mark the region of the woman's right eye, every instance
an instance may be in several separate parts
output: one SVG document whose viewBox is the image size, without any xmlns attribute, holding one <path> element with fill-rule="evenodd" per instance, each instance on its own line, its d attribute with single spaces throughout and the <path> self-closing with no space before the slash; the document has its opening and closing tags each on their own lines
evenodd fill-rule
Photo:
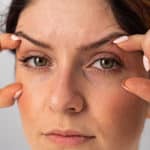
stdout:
<svg viewBox="0 0 150 150">
<path fill-rule="evenodd" d="M 47 67 L 51 66 L 50 65 L 49 60 L 47 58 L 39 56 L 28 56 L 30 57 L 25 57 L 19 60 L 26 66 L 34 69 L 41 69 Z"/>
</svg>

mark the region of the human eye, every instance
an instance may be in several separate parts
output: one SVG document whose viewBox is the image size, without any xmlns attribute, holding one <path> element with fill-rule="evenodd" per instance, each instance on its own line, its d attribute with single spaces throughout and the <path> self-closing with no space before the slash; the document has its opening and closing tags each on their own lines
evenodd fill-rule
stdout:
<svg viewBox="0 0 150 150">
<path fill-rule="evenodd" d="M 91 67 L 97 70 L 98 71 L 105 71 L 103 72 L 110 71 L 118 71 L 122 69 L 120 68 L 124 65 L 123 64 L 120 59 L 120 58 L 115 55 L 111 54 L 102 54 L 99 56 L 97 56 L 96 60 L 94 60 L 90 66 Z"/>
<path fill-rule="evenodd" d="M 52 64 L 50 59 L 45 56 L 40 56 L 36 55 L 38 56 L 34 55 L 35 56 L 30 55 L 32 56 L 24 56 L 20 59 L 19 60 L 24 66 L 30 69 L 35 70 L 41 71 L 42 70 L 50 69 L 50 68 Z"/>
</svg>

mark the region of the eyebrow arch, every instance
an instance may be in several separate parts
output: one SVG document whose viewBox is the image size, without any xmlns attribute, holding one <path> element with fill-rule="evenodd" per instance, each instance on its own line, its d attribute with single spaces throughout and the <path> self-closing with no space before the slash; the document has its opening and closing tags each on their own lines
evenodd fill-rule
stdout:
<svg viewBox="0 0 150 150">
<path fill-rule="evenodd" d="M 19 32 L 15 32 L 14 34 L 25 39 L 29 41 L 35 45 L 43 48 L 51 48 L 52 49 L 49 45 L 43 42 L 37 40 L 24 33 L 23 31 L 17 31 Z"/>
<path fill-rule="evenodd" d="M 95 49 L 100 47 L 114 39 L 121 36 L 126 35 L 128 34 L 126 33 L 122 31 L 123 32 L 113 32 L 107 35 L 101 39 L 95 42 L 91 43 L 90 44 L 81 46 L 77 48 L 77 49 L 86 51 L 91 49 Z M 34 44 L 35 45 L 36 45 L 43 48 L 48 48 L 52 49 L 52 47 L 51 46 L 47 44 L 37 40 L 31 37 L 22 31 L 18 31 L 18 32 L 13 33 L 18 36 L 22 37 L 27 40 Z"/>
<path fill-rule="evenodd" d="M 128 35 L 128 34 L 122 31 L 123 32 L 113 32 L 107 35 L 101 39 L 95 42 L 91 43 L 87 45 L 82 46 L 77 49 L 79 49 L 87 51 L 87 50 L 94 49 L 98 48 L 104 45 L 104 44 L 108 44 L 107 43 L 112 41 L 112 40 L 121 36 Z"/>
</svg>

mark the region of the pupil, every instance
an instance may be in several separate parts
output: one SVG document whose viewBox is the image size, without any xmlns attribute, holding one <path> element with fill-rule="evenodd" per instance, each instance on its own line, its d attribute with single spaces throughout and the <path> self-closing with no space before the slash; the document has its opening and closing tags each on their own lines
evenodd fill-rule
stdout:
<svg viewBox="0 0 150 150">
<path fill-rule="evenodd" d="M 35 64 L 38 66 L 41 66 L 46 65 L 46 60 L 42 59 L 44 58 L 37 57 L 35 60 Z"/>
<path fill-rule="evenodd" d="M 107 59 L 102 59 L 101 64 L 104 68 L 109 68 L 113 67 L 113 60 Z"/>
</svg>

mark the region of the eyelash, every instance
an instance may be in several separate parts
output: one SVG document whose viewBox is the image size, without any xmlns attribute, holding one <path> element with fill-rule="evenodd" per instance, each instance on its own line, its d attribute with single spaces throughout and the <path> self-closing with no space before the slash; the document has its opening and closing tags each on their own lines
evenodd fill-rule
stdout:
<svg viewBox="0 0 150 150">
<path fill-rule="evenodd" d="M 98 72 L 100 71 L 103 72 L 119 71 L 120 69 L 123 65 L 123 64 L 120 59 L 113 56 L 102 56 L 104 57 L 100 56 L 102 57 L 99 56 L 96 60 L 92 61 L 88 66 L 88 68 L 91 68 L 92 65 L 92 70 L 94 67 L 95 71 L 99 71 Z M 24 57 L 24 56 L 20 59 L 19 60 L 24 66 L 34 71 L 36 70 L 37 71 L 49 71 L 53 65 L 51 59 L 46 57 L 47 56 L 39 56 L 33 55 L 35 56 L 30 56 Z M 99 60 L 99 64 L 103 63 L 101 62 L 102 60 L 107 61 L 111 61 L 113 64 L 112 69 L 104 69 L 102 66 L 98 68 L 98 67 L 93 66 L 93 65 L 97 65 Z M 36 58 L 41 59 L 46 61 L 46 65 L 40 67 L 36 67 L 36 64 L 35 67 L 34 67 L 29 64 L 30 63 L 28 62 L 33 60 L 34 63 Z"/>
<path fill-rule="evenodd" d="M 121 71 L 121 69 L 123 66 L 123 65 L 122 61 L 118 58 L 111 56 L 105 56 L 97 58 L 94 62 L 92 62 L 89 66 L 89 67 L 93 66 L 93 69 L 94 68 L 96 72 L 105 72 L 103 73 L 112 72 Z M 107 69 L 102 67 L 102 61 L 111 62 L 112 62 L 112 68 L 110 69 L 111 68 L 107 68 Z M 97 67 L 96 66 L 98 63 L 100 67 L 99 68 Z M 96 65 L 94 66 L 92 65 Z"/>
<path fill-rule="evenodd" d="M 47 56 L 43 56 L 33 55 L 34 56 L 30 55 L 32 56 L 28 56 L 26 57 L 24 56 L 20 59 L 19 60 L 22 64 L 23 66 L 28 67 L 26 68 L 33 70 L 31 71 L 36 71 L 34 70 L 39 71 L 46 71 L 50 70 L 51 65 L 52 67 L 51 59 L 46 57 Z M 36 58 L 43 59 L 45 59 L 47 64 L 45 65 L 48 67 L 43 66 L 45 67 L 41 66 L 43 67 L 34 67 L 30 65 L 29 66 L 29 61 L 33 60 L 33 62 Z"/>
</svg>

